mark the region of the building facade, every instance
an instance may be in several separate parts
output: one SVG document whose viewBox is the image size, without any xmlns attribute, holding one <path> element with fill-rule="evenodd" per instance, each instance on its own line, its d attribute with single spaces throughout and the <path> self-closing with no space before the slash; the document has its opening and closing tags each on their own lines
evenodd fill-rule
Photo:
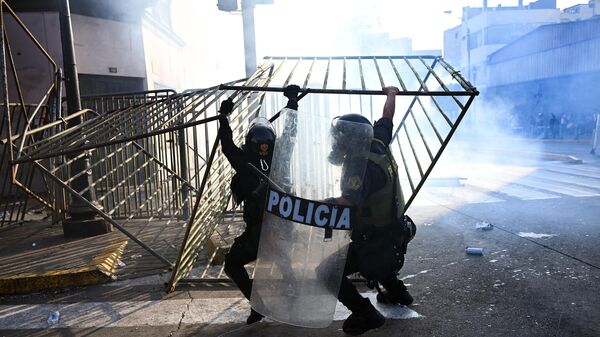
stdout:
<svg viewBox="0 0 600 337">
<path fill-rule="evenodd" d="M 82 95 L 93 95 L 122 92 L 131 92 L 164 88 L 183 89 L 183 51 L 186 43 L 171 30 L 170 10 L 170 0 L 138 0 L 123 2 L 110 0 L 99 3 L 92 1 L 71 1 L 71 16 L 77 68 L 79 74 L 80 90 Z M 26 102 L 34 102 L 42 96 L 46 86 L 39 84 L 51 82 L 52 75 L 50 66 L 33 44 L 29 42 L 15 20 L 5 14 L 7 32 L 16 56 L 15 66 L 20 76 L 19 80 Z M 62 46 L 57 1 L 8 1 L 21 20 L 55 61 L 62 67 Z"/>
<path fill-rule="evenodd" d="M 464 7 L 460 25 L 444 32 L 444 57 L 452 64 L 457 66 L 466 77 L 480 88 L 487 86 L 489 81 L 486 63 L 488 56 L 511 42 L 543 25 L 571 21 L 588 19 L 594 15 L 594 10 L 598 10 L 595 5 L 598 0 L 591 1 L 587 4 L 575 6 L 563 11 L 556 7 L 556 0 L 539 0 L 526 5 L 520 0 L 518 6 L 507 6 L 487 7 L 487 0 L 483 0 L 482 7 L 475 8 Z"/>
<path fill-rule="evenodd" d="M 596 115 L 600 113 L 597 85 L 600 81 L 600 14 L 589 19 L 542 26 L 507 45 L 489 56 L 486 64 L 489 72 L 489 84 L 484 92 L 487 97 L 498 98 L 512 102 L 518 122 L 524 129 L 525 134 L 536 137 L 578 139 L 586 139 L 591 136 Z"/>
</svg>

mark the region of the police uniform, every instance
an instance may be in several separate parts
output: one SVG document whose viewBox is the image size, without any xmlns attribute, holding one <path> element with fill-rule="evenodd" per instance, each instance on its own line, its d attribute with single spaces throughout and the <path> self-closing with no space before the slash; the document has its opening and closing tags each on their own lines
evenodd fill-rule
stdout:
<svg viewBox="0 0 600 337">
<path fill-rule="evenodd" d="M 392 138 L 393 122 L 387 118 L 380 118 L 373 127 L 373 140 L 371 146 L 365 174 L 363 178 L 358 173 L 351 170 L 345 170 L 342 187 L 342 195 L 354 204 L 359 206 L 357 212 L 358 224 L 353 227 L 352 242 L 349 248 L 338 299 L 353 312 L 360 312 L 366 305 L 370 305 L 369 299 L 364 299 L 346 276 L 358 272 L 369 279 L 380 282 L 388 292 L 405 292 L 406 288 L 401 280 L 396 277 L 396 273 L 402 266 L 404 262 L 404 253 L 401 246 L 396 244 L 390 245 L 390 252 L 375 252 L 376 256 L 372 258 L 364 256 L 364 250 L 359 248 L 365 243 L 374 243 L 381 238 L 386 239 L 390 234 L 393 210 L 402 215 L 404 204 L 397 180 L 397 168 L 389 151 L 389 144 Z M 380 260 L 386 265 L 379 267 L 372 276 L 363 268 L 367 263 L 360 263 L 362 259 L 366 259 L 369 265 L 376 265 Z M 394 193 L 398 199 L 396 203 L 398 207 L 393 207 L 391 200 Z"/>
<path fill-rule="evenodd" d="M 248 162 L 268 176 L 270 170 L 273 148 L 269 149 L 268 156 L 258 156 L 244 147 L 240 148 L 233 143 L 232 131 L 226 118 L 220 118 L 219 136 L 223 153 L 237 174 L 232 181 L 232 188 L 235 200 L 244 202 L 243 218 L 246 224 L 246 229 L 240 236 L 236 238 L 225 259 L 225 272 L 236 284 L 247 299 L 250 299 L 252 283 L 244 266 L 257 259 L 257 254 L 266 193 L 264 189 L 256 198 L 252 196 L 252 192 L 256 190 L 260 183 L 259 178 L 247 166 Z"/>
</svg>

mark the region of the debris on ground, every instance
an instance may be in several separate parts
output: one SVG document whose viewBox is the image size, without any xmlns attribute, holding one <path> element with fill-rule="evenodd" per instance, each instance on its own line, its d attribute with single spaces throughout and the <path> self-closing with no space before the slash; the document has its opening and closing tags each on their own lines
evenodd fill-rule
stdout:
<svg viewBox="0 0 600 337">
<path fill-rule="evenodd" d="M 483 221 L 476 223 L 476 229 L 484 231 L 491 230 L 493 229 L 493 225 L 490 223 Z"/>
<path fill-rule="evenodd" d="M 30 210 L 24 215 L 23 220 L 27 222 L 32 221 L 39 221 L 44 219 L 48 217 L 49 215 L 44 208 L 37 208 L 39 209 L 34 209 Z"/>
<path fill-rule="evenodd" d="M 48 325 L 50 326 L 55 324 L 58 323 L 58 322 L 60 318 L 60 312 L 58 311 L 53 311 L 49 316 L 47 320 Z"/>
<path fill-rule="evenodd" d="M 479 247 L 467 247 L 465 250 L 466 254 L 471 255 L 475 255 L 482 256 L 483 254 L 483 248 Z"/>
</svg>

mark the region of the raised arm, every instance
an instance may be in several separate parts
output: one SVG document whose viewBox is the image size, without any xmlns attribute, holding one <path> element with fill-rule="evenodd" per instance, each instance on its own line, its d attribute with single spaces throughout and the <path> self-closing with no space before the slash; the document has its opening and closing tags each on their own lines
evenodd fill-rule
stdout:
<svg viewBox="0 0 600 337">
<path fill-rule="evenodd" d="M 285 108 L 297 111 L 298 109 L 298 95 L 301 90 L 299 86 L 295 85 L 288 85 L 284 92 L 284 96 L 289 99 Z M 297 113 L 287 114 L 283 135 L 293 138 L 296 137 L 297 129 Z"/>
<path fill-rule="evenodd" d="M 232 131 L 228 121 L 227 115 L 229 115 L 233 109 L 233 103 L 229 98 L 221 103 L 219 123 L 220 124 L 218 134 L 220 140 L 223 153 L 226 157 L 234 169 L 239 172 L 245 166 L 244 153 L 233 141 Z"/>
<path fill-rule="evenodd" d="M 297 110 L 298 108 L 297 97 L 301 89 L 296 85 L 288 85 L 284 91 L 284 95 L 288 100 L 287 104 L 283 110 L 288 109 L 294 111 L 287 111 L 285 114 L 285 118 L 283 130 L 280 137 L 277 140 L 277 146 L 280 150 L 278 159 L 279 161 L 278 165 L 273 165 L 279 169 L 271 172 L 272 176 L 280 180 L 287 192 L 291 192 L 290 185 L 291 187 L 290 168 L 291 158 L 293 153 L 297 131 Z"/>
<path fill-rule="evenodd" d="M 396 96 L 399 92 L 399 88 L 392 86 L 387 87 L 383 88 L 383 91 L 387 96 L 386 102 L 385 102 L 383 110 L 382 118 L 386 118 L 392 121 L 394 116 L 395 110 L 395 104 Z"/>
</svg>

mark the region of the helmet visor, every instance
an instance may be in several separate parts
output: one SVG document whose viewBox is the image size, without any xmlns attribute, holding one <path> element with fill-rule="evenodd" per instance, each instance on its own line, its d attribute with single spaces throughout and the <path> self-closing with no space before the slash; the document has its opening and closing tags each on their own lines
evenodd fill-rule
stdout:
<svg viewBox="0 0 600 337">
<path fill-rule="evenodd" d="M 351 157 L 360 156 L 364 157 L 369 150 L 371 142 L 373 138 L 373 128 L 370 124 L 346 120 L 337 117 L 332 120 L 330 131 L 330 134 L 332 147 L 329 159 L 332 164 L 339 165 Z"/>
</svg>

